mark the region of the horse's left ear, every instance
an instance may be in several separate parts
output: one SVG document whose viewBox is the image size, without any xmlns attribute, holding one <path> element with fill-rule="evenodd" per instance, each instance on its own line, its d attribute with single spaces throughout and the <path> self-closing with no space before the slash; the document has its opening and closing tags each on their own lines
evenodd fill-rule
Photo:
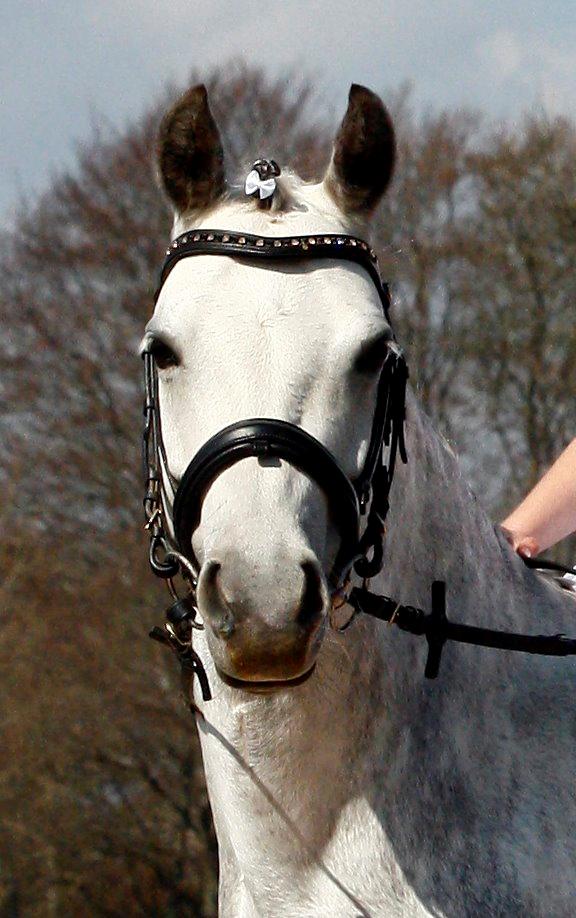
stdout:
<svg viewBox="0 0 576 918">
<path fill-rule="evenodd" d="M 394 168 L 396 147 L 393 125 L 390 115 L 379 97 L 367 88 L 353 83 L 350 90 L 348 108 L 335 139 L 332 159 L 324 180 L 326 188 L 342 209 L 349 212 L 372 211 L 388 186 Z"/>
</svg>

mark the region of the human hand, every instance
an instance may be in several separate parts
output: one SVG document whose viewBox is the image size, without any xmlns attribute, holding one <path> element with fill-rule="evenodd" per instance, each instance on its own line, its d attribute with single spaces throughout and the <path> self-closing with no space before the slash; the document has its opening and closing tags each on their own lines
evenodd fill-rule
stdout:
<svg viewBox="0 0 576 918">
<path fill-rule="evenodd" d="M 514 531 L 504 526 L 500 526 L 507 540 L 517 554 L 521 556 L 529 558 L 538 554 L 539 546 L 534 538 Z"/>
</svg>

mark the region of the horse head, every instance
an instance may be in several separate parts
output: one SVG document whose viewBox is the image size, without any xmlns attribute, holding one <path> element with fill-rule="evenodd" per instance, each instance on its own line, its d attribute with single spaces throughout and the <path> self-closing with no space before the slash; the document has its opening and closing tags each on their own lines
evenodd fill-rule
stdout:
<svg viewBox="0 0 576 918">
<path fill-rule="evenodd" d="M 306 184 L 283 167 L 280 175 L 253 175 L 256 198 L 227 184 L 222 145 L 203 85 L 190 90 L 165 116 L 159 135 L 158 158 L 161 181 L 174 209 L 173 246 L 196 246 L 193 258 L 175 256 L 173 249 L 142 347 L 154 362 L 163 448 L 162 477 L 171 481 L 176 494 L 175 506 L 164 508 L 168 527 L 177 527 L 181 551 L 194 567 L 196 600 L 216 668 L 226 682 L 255 690 L 289 686 L 307 677 L 313 669 L 338 588 L 356 558 L 341 559 L 346 526 L 339 517 L 342 502 L 354 500 L 344 486 L 339 500 L 338 481 L 358 481 L 373 446 L 373 428 L 382 371 L 394 342 L 378 286 L 360 258 L 315 257 L 314 245 L 364 246 L 372 213 L 391 179 L 396 145 L 390 117 L 379 98 L 363 87 L 353 86 L 326 175 L 319 184 Z M 237 257 L 238 246 L 277 246 L 294 244 L 305 257 L 273 259 Z M 238 453 L 244 419 L 264 419 L 263 449 Z M 232 461 L 217 462 L 224 449 L 237 452 Z M 286 447 L 282 449 L 283 431 L 288 431 Z M 325 460 L 325 473 L 314 472 Z M 257 192 L 268 181 L 263 197 Z"/>
</svg>

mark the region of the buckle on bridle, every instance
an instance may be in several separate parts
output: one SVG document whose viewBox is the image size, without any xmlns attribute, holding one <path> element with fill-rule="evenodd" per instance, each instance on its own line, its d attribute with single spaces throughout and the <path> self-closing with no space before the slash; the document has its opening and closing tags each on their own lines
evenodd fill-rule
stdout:
<svg viewBox="0 0 576 918">
<path fill-rule="evenodd" d="M 180 572 L 180 566 L 177 559 L 173 557 L 173 553 L 167 545 L 164 536 L 159 532 L 152 536 L 150 543 L 149 554 L 149 559 L 150 565 L 154 573 L 162 579 L 172 579 Z M 163 558 L 159 553 L 164 552 Z"/>
<path fill-rule="evenodd" d="M 207 675 L 201 660 L 192 645 L 192 629 L 203 630 L 204 625 L 196 620 L 197 609 L 192 591 L 182 598 L 178 596 L 173 584 L 169 579 L 169 588 L 172 595 L 176 597 L 175 601 L 166 611 L 166 620 L 163 628 L 156 626 L 148 633 L 151 638 L 167 646 L 174 652 L 181 666 L 182 684 L 182 689 L 189 707 L 194 710 L 192 694 L 192 683 L 194 675 L 198 677 L 204 702 L 212 699 Z"/>
<path fill-rule="evenodd" d="M 329 622 L 331 629 L 341 634 L 348 629 L 357 615 L 357 611 L 350 602 L 350 577 L 332 594 L 332 601 L 329 616 Z M 349 605 L 352 609 L 352 613 L 349 617 L 343 624 L 339 624 L 336 619 L 336 615 L 345 605 Z"/>
<path fill-rule="evenodd" d="M 361 515 L 365 515 L 367 508 L 372 496 L 372 488 L 370 483 L 364 489 L 359 498 L 359 509 Z"/>
</svg>

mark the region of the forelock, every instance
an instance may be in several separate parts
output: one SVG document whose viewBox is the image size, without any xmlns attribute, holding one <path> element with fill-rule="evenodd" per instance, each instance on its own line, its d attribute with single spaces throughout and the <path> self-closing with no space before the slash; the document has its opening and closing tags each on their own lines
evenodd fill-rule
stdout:
<svg viewBox="0 0 576 918">
<path fill-rule="evenodd" d="M 347 232 L 366 236 L 367 228 L 363 220 L 345 215 L 326 191 L 324 185 L 307 182 L 290 170 L 283 170 L 281 175 L 276 178 L 277 187 L 269 210 L 261 208 L 256 197 L 246 197 L 243 182 L 230 186 L 224 196 L 212 206 L 199 213 L 177 216 L 173 229 L 173 238 L 193 228 L 214 228 L 233 229 L 272 235 L 283 235 L 283 227 L 287 235 L 291 233 L 326 232 Z"/>
</svg>

